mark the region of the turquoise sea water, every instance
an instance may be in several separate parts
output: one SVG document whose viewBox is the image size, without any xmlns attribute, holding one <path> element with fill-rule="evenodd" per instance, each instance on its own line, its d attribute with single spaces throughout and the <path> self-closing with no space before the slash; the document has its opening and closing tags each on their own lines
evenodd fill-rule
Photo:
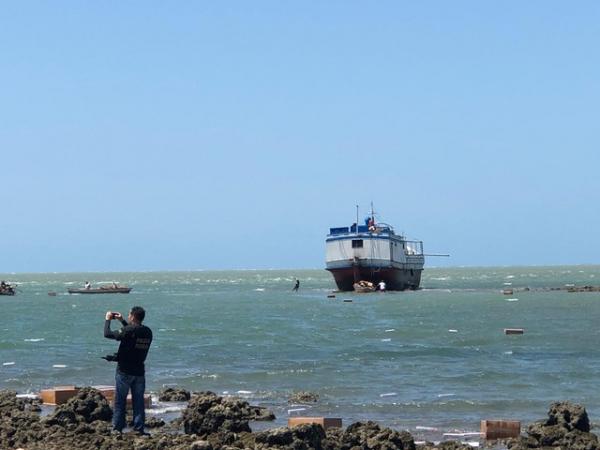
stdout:
<svg viewBox="0 0 600 450">
<path fill-rule="evenodd" d="M 241 396 L 252 403 L 272 407 L 278 418 L 275 426 L 285 423 L 289 415 L 324 415 L 343 418 L 345 426 L 357 420 L 372 419 L 397 429 L 408 429 L 417 437 L 455 430 L 478 431 L 480 419 L 505 418 L 530 422 L 544 417 L 553 400 L 569 400 L 585 404 L 593 421 L 600 421 L 600 323 L 600 293 L 570 293 L 545 289 L 567 285 L 600 285 L 600 266 L 572 266 L 568 267 L 430 268 L 424 272 L 421 291 L 378 294 L 336 293 L 335 298 L 326 298 L 335 287 L 331 276 L 324 270 L 223 271 L 1 275 L 3 279 L 18 283 L 18 295 L 0 297 L 2 316 L 0 328 L 0 387 L 27 393 L 46 387 L 65 384 L 86 385 L 113 384 L 115 366 L 99 358 L 116 350 L 115 342 L 103 338 L 104 313 L 108 310 L 124 312 L 139 303 L 147 309 L 146 324 L 153 329 L 155 338 L 147 363 L 147 388 L 155 393 L 167 385 Z M 67 288 L 80 286 L 88 279 L 95 284 L 114 281 L 134 287 L 129 295 L 67 295 Z M 302 390 L 317 393 L 321 400 L 315 405 L 294 405 L 286 401 L 293 392 Z M 505 336 L 503 328 L 525 328 L 524 335 Z M 291 292 L 295 276 L 302 280 L 299 293 Z M 512 286 L 514 294 L 506 297 L 501 290 Z"/>
</svg>

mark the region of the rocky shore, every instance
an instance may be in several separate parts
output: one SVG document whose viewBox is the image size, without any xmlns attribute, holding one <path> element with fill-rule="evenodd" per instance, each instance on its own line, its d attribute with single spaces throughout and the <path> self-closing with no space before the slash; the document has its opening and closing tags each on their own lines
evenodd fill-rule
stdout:
<svg viewBox="0 0 600 450">
<path fill-rule="evenodd" d="M 388 450 L 471 449 L 469 445 L 453 441 L 417 445 L 409 432 L 384 428 L 373 422 L 357 422 L 345 428 L 329 428 L 326 432 L 320 425 L 308 424 L 292 428 L 282 427 L 253 433 L 248 422 L 259 420 L 274 420 L 274 415 L 264 408 L 253 406 L 240 399 L 224 398 L 210 392 L 190 393 L 179 388 L 162 391 L 160 398 L 165 401 L 189 401 L 181 416 L 168 423 L 156 418 L 146 421 L 151 431 L 150 436 L 141 436 L 131 433 L 114 433 L 111 429 L 112 408 L 100 392 L 92 388 L 83 388 L 65 404 L 59 406 L 49 415 L 42 417 L 39 400 L 17 398 L 15 391 L 0 391 L 0 449 L 53 450 L 97 449 L 104 450 L 225 450 L 246 449 L 261 450 L 274 449 L 297 450 Z M 496 448 L 501 447 L 516 450 L 539 448 L 600 450 L 598 438 L 590 432 L 590 423 L 585 409 L 579 405 L 562 402 L 551 404 L 547 419 L 531 424 L 519 438 L 491 444 Z"/>
</svg>

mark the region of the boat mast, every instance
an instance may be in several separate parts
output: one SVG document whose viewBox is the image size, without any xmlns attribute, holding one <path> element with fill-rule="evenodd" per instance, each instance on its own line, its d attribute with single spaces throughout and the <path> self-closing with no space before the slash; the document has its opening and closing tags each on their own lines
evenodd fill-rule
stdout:
<svg viewBox="0 0 600 450">
<path fill-rule="evenodd" d="M 355 230 L 357 235 L 358 235 L 358 231 L 359 217 L 359 205 L 356 205 L 356 226 Z"/>
</svg>

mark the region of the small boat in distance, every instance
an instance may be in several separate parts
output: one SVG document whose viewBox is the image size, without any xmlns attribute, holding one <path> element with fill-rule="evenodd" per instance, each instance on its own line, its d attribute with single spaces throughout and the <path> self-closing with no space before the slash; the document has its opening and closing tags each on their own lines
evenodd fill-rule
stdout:
<svg viewBox="0 0 600 450">
<path fill-rule="evenodd" d="M 84 288 L 72 288 L 68 289 L 69 294 L 104 294 L 117 293 L 126 294 L 130 292 L 132 288 L 125 286 L 120 286 L 115 283 L 111 285 L 104 285 L 97 288 L 92 288 L 90 283 L 87 281 Z"/>
<path fill-rule="evenodd" d="M 326 270 L 331 272 L 340 291 L 372 292 L 376 289 L 365 288 L 364 282 L 369 282 L 373 287 L 384 281 L 387 290 L 414 290 L 419 288 L 424 263 L 423 242 L 416 240 L 408 240 L 405 236 L 396 234 L 390 225 L 383 223 L 376 223 L 373 209 L 371 204 L 371 213 L 365 220 L 365 225 L 358 225 L 358 206 L 356 222 L 349 227 L 331 228 L 326 240 Z"/>
<path fill-rule="evenodd" d="M 16 285 L 12 285 L 1 280 L 0 285 L 0 295 L 7 295 L 11 296 L 15 295 L 16 291 L 16 289 L 15 291 Z"/>
</svg>

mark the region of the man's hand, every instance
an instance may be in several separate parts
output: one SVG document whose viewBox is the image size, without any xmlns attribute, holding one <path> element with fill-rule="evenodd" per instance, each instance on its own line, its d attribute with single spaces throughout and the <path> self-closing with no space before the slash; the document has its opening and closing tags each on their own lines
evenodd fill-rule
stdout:
<svg viewBox="0 0 600 450">
<path fill-rule="evenodd" d="M 113 312 L 115 313 L 111 313 L 113 314 L 113 318 L 118 320 L 122 320 L 123 318 L 122 314 L 119 312 Z"/>
<path fill-rule="evenodd" d="M 107 311 L 105 316 L 105 320 L 112 320 L 113 316 L 113 313 L 111 311 Z"/>
</svg>

